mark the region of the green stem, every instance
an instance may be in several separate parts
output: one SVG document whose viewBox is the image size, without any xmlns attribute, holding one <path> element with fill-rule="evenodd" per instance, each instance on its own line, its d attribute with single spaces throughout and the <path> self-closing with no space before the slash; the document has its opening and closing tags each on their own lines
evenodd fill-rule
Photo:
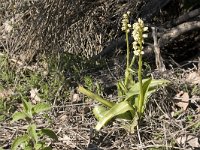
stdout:
<svg viewBox="0 0 200 150">
<path fill-rule="evenodd" d="M 126 57 L 127 60 L 126 65 L 125 78 L 125 87 L 126 87 L 128 82 L 129 76 L 129 68 L 130 54 L 129 42 L 128 33 L 126 30 L 126 37 L 127 51 L 127 59 Z"/>
<path fill-rule="evenodd" d="M 141 55 L 142 48 L 142 44 L 141 42 L 140 47 L 139 61 L 138 64 L 139 65 L 138 74 L 139 86 L 140 90 L 139 103 L 139 109 L 138 107 L 139 117 L 141 115 L 142 111 L 142 109 L 144 101 L 143 91 L 142 82 L 142 53 Z"/>
<path fill-rule="evenodd" d="M 130 53 L 129 43 L 128 32 L 126 32 L 126 37 L 127 51 L 127 66 L 125 67 L 129 68 L 129 65 Z"/>
</svg>

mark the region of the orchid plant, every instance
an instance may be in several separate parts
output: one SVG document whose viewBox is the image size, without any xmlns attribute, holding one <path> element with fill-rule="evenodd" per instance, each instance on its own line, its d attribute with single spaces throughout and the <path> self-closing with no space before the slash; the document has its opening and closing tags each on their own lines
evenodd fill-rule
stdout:
<svg viewBox="0 0 200 150">
<path fill-rule="evenodd" d="M 117 102 L 111 101 L 112 100 L 107 100 L 98 95 L 90 91 L 79 85 L 78 90 L 85 95 L 101 103 L 93 108 L 93 112 L 98 122 L 95 128 L 96 130 L 100 130 L 104 126 L 112 119 L 117 119 L 122 121 L 129 122 L 122 126 L 132 133 L 134 132 L 135 128 L 138 124 L 138 122 L 141 118 L 144 113 L 149 96 L 156 91 L 157 87 L 162 85 L 166 85 L 169 81 L 161 79 L 162 80 L 157 80 L 150 78 L 143 79 L 142 76 L 142 63 L 143 65 L 142 56 L 144 53 L 143 48 L 144 40 L 147 36 L 146 32 L 148 31 L 148 27 L 145 27 L 143 20 L 139 18 L 137 22 L 131 25 L 129 20 L 130 12 L 128 12 L 123 15 L 122 24 L 122 31 L 124 31 L 126 36 L 127 49 L 126 60 L 126 65 L 125 74 L 123 79 L 117 82 L 118 98 Z M 138 81 L 133 81 L 133 66 L 135 62 L 137 56 L 138 58 L 138 67 L 137 71 Z M 132 44 L 134 56 L 130 59 L 130 53 L 131 53 L 129 45 L 130 45 L 129 40 L 129 35 L 132 30 L 132 36 L 134 40 Z"/>
</svg>

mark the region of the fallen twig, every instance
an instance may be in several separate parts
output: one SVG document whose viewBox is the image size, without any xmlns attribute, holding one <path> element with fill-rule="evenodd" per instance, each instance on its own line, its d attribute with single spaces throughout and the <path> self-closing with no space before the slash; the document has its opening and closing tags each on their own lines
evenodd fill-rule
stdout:
<svg viewBox="0 0 200 150">
<path fill-rule="evenodd" d="M 196 29 L 200 29 L 200 21 L 191 21 L 193 22 L 189 22 L 183 23 L 175 27 L 170 29 L 164 33 L 163 34 L 159 40 L 158 43 L 160 46 L 161 47 L 165 46 L 167 44 L 171 43 L 174 39 L 183 34 Z"/>
</svg>

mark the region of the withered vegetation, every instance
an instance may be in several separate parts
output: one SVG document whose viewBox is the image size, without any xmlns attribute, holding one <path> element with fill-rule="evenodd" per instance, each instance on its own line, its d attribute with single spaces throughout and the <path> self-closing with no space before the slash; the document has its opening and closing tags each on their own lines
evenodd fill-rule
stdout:
<svg viewBox="0 0 200 150">
<path fill-rule="evenodd" d="M 1 5 L 1 19 L 2 31 L 4 36 L 1 38 L 1 42 L 12 55 L 22 54 L 24 59 L 30 61 L 33 57 L 39 53 L 56 53 L 66 51 L 75 54 L 79 54 L 83 56 L 90 57 L 100 52 L 105 45 L 116 36 L 119 32 L 118 30 L 120 26 L 120 16 L 134 4 L 130 2 L 129 3 L 100 0 L 95 1 L 89 0 L 75 0 L 77 1 L 69 0 L 70 1 L 62 0 L 56 1 L 52 0 L 34 1 L 26 1 L 22 0 L 10 2 L 2 0 Z M 3 25 L 6 21 L 13 25 L 13 30 L 8 33 L 2 28 L 6 27 Z"/>
<path fill-rule="evenodd" d="M 199 143 L 193 140 L 188 141 L 183 137 L 194 137 L 193 139 L 200 138 L 200 90 L 199 76 L 200 64 L 198 58 L 200 54 L 200 3 L 196 0 L 192 4 L 186 0 L 28 0 L 0 0 L 0 56 L 8 55 L 8 59 L 15 63 L 16 67 L 25 65 L 31 73 L 36 73 L 35 69 L 31 65 L 38 61 L 40 55 L 50 57 L 68 53 L 79 56 L 96 60 L 106 57 L 114 59 L 115 67 L 112 62 L 107 64 L 107 68 L 94 72 L 91 68 L 78 73 L 78 77 L 74 77 L 69 70 L 73 67 L 73 62 L 62 72 L 59 70 L 52 73 L 48 72 L 42 79 L 38 79 L 40 85 L 35 86 L 42 87 L 44 83 L 48 83 L 45 88 L 53 90 L 49 92 L 51 96 L 47 98 L 43 89 L 39 89 L 46 99 L 50 99 L 55 104 L 52 111 L 49 115 L 53 119 L 52 123 L 43 121 L 44 118 L 36 118 L 36 122 L 41 123 L 41 121 L 46 122 L 43 125 L 53 129 L 57 134 L 59 138 L 58 142 L 51 145 L 56 149 L 149 149 L 180 149 L 199 148 Z M 143 120 L 133 135 L 120 128 L 117 122 L 110 124 L 100 132 L 96 132 L 92 129 L 96 123 L 91 111 L 94 103 L 77 93 L 75 89 L 71 92 L 68 83 L 72 78 L 77 79 L 82 75 L 94 76 L 98 83 L 104 82 L 104 96 L 109 96 L 114 99 L 116 96 L 116 86 L 112 81 L 120 78 L 121 73 L 124 68 L 124 59 L 123 50 L 126 49 L 125 38 L 121 30 L 121 19 L 123 14 L 129 10 L 131 13 L 131 20 L 132 24 L 138 17 L 141 17 L 149 28 L 149 36 L 144 45 L 144 60 L 148 63 L 153 60 L 153 65 L 149 69 L 147 64 L 143 75 L 150 75 L 156 78 L 164 78 L 170 80 L 171 84 L 165 89 L 160 89 L 157 94 L 153 95 L 150 99 Z M 9 149 L 14 138 L 25 131 L 21 124 L 10 124 L 11 115 L 13 112 L 13 108 L 8 110 L 6 106 L 6 117 L 5 121 L 0 122 L 0 147 Z M 9 104 L 16 109 L 20 109 L 20 101 L 18 97 L 11 101 L 10 98 L 11 93 L 18 91 L 16 84 L 23 85 L 26 81 L 20 81 L 23 77 L 28 78 L 30 74 L 23 75 L 24 71 L 18 80 L 16 76 L 5 88 L 6 93 L 0 93 L 0 98 L 6 98 L 2 101 L 5 105 Z M 186 111 L 181 109 L 175 101 L 175 99 L 182 100 L 181 96 L 177 98 L 176 95 L 183 91 L 189 95 Z M 31 89 L 33 85 L 25 86 L 26 92 L 22 91 L 25 96 L 29 97 L 28 93 Z M 0 64 L 0 75 L 8 73 L 2 68 L 3 64 Z M 0 78 L 0 87 L 5 85 L 8 82 Z M 59 84 L 54 85 L 50 88 L 51 82 L 58 80 Z M 156 67 L 159 71 L 152 71 Z M 60 78 L 60 75 L 67 80 Z M 0 116 L 5 113 L 0 112 Z M 17 70 L 16 73 L 21 75 Z"/>
</svg>

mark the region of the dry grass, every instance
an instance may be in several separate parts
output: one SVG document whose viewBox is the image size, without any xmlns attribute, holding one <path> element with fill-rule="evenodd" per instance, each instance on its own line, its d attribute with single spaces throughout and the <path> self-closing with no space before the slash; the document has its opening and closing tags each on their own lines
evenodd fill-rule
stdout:
<svg viewBox="0 0 200 150">
<path fill-rule="evenodd" d="M 51 145 L 56 149 L 105 149 L 109 150 L 114 149 L 180 149 L 188 149 L 193 147 L 185 141 L 185 144 L 178 144 L 177 138 L 191 135 L 200 138 L 200 112 L 198 108 L 200 104 L 199 100 L 200 96 L 199 85 L 186 83 L 187 76 L 190 72 L 198 70 L 184 69 L 180 66 L 175 69 L 172 68 L 167 72 L 161 74 L 147 70 L 147 73 L 151 73 L 156 78 L 165 78 L 170 80 L 171 84 L 165 89 L 161 89 L 150 98 L 143 120 L 134 134 L 130 134 L 120 127 L 119 121 L 111 123 L 100 132 L 95 132 L 93 129 L 96 123 L 91 111 L 94 103 L 81 97 L 79 101 L 74 101 L 64 94 L 68 89 L 64 86 L 70 86 L 62 80 L 58 79 L 59 84 L 53 88 L 57 92 L 56 98 L 50 98 L 56 100 L 52 112 L 48 115 L 52 118 L 51 123 L 42 118 L 35 119 L 42 126 L 48 127 L 56 131 L 60 141 Z M 84 56 L 89 57 L 100 52 L 107 43 L 121 34 L 120 28 L 121 18 L 122 14 L 128 10 L 132 10 L 134 13 L 136 4 L 134 0 L 127 3 L 111 0 L 112 1 L 100 0 L 95 1 L 81 0 L 62 0 L 56 1 L 52 0 L 34 1 L 25 2 L 24 0 L 19 0 L 14 3 L 6 0 L 1 0 L 0 15 L 0 51 L 6 52 L 14 60 L 20 59 L 20 62 L 30 62 L 37 61 L 37 55 L 45 53 L 48 57 L 49 54 L 67 52 Z M 10 116 L 11 110 L 4 121 L 0 123 L 0 147 L 6 149 L 10 149 L 11 143 L 15 137 L 25 132 L 22 122 L 14 124 L 10 124 Z M 123 56 L 119 64 L 106 70 L 102 70 L 98 72 L 90 72 L 83 70 L 82 76 L 86 74 L 92 75 L 100 82 L 104 81 L 108 87 L 109 91 L 114 93 L 105 96 L 111 96 L 115 99 L 115 92 L 112 80 L 119 78 L 123 69 Z M 191 100 L 196 98 L 196 104 L 190 103 L 186 111 L 182 111 L 176 104 L 174 100 L 174 96 L 181 91 L 187 92 Z M 6 20 L 10 22 L 15 29 L 9 33 L 4 29 Z M 54 83 L 52 79 L 59 76 L 50 72 L 48 77 L 44 80 Z M 15 78 L 10 81 L 20 85 L 25 82 L 23 78 Z M 0 78 L 0 83 L 8 87 L 14 83 L 7 82 Z M 8 101 L 11 106 L 18 106 L 19 101 L 15 99 L 14 104 Z M 65 68 L 71 79 L 70 69 Z M 25 72 L 16 72 L 16 74 L 22 74 Z M 63 70 L 56 70 L 61 74 Z M 72 69 L 71 62 L 68 66 Z M 28 91 L 23 91 L 26 96 Z M 67 78 L 63 74 L 60 76 Z M 27 85 L 23 88 L 27 89 Z"/>
<path fill-rule="evenodd" d="M 40 1 L 25 1 L 21 0 L 16 2 L 9 2 L 5 0 L 2 0 L 1 14 L 0 14 L 3 36 L 1 40 L 1 45 L 12 55 L 20 57 L 21 60 L 30 62 L 38 53 L 44 53 L 49 54 L 56 53 L 60 53 L 64 51 L 76 54 L 81 54 L 82 56 L 89 57 L 100 52 L 107 42 L 111 40 L 119 33 L 120 17 L 125 11 L 134 5 L 136 5 L 136 2 L 128 3 L 101 0 L 95 1 L 78 0 L 74 1 L 59 0 L 59 1 L 46 0 Z M 10 32 L 6 32 L 3 24 L 8 20 L 14 30 Z"/>
<path fill-rule="evenodd" d="M 40 127 L 47 127 L 53 129 L 57 134 L 59 138 L 59 141 L 53 144 L 54 149 L 95 149 L 105 149 L 109 150 L 120 149 L 149 149 L 153 148 L 164 149 L 188 149 L 192 148 L 191 144 L 184 140 L 181 144 L 177 142 L 177 139 L 181 137 L 191 136 L 198 137 L 200 134 L 200 128 L 199 124 L 200 118 L 200 113 L 198 109 L 200 106 L 200 92 L 191 92 L 195 86 L 200 87 L 197 85 L 192 85 L 186 82 L 186 79 L 191 70 L 180 69 L 173 69 L 161 74 L 154 72 L 153 75 L 156 78 L 168 78 L 172 83 L 165 89 L 161 89 L 153 95 L 150 98 L 142 121 L 141 121 L 134 134 L 130 134 L 120 127 L 120 122 L 116 121 L 103 128 L 103 130 L 99 132 L 94 131 L 93 129 L 96 123 L 91 111 L 94 105 L 93 101 L 84 98 L 82 94 L 78 96 L 81 97 L 75 100 L 72 97 L 58 98 L 63 96 L 59 93 L 56 95 L 59 100 L 54 101 L 55 104 L 49 116 L 52 119 L 50 124 L 45 118 L 37 118 L 36 120 L 40 125 Z M 9 117 L 8 119 L 1 123 L 0 134 L 1 132 L 1 146 L 8 149 L 13 139 L 24 132 L 26 130 L 22 127 L 23 122 L 19 122 L 14 124 L 9 124 Z M 195 106 L 191 102 L 188 107 L 184 112 L 180 107 L 177 106 L 174 98 L 176 94 L 181 91 L 184 91 L 189 93 L 191 100 L 195 95 L 197 100 Z M 103 78 L 107 77 L 108 73 L 107 72 Z M 115 98 L 115 94 L 112 94 L 113 98 Z M 193 71 L 196 71 L 194 67 Z M 116 70 L 112 70 L 112 72 Z"/>
</svg>

